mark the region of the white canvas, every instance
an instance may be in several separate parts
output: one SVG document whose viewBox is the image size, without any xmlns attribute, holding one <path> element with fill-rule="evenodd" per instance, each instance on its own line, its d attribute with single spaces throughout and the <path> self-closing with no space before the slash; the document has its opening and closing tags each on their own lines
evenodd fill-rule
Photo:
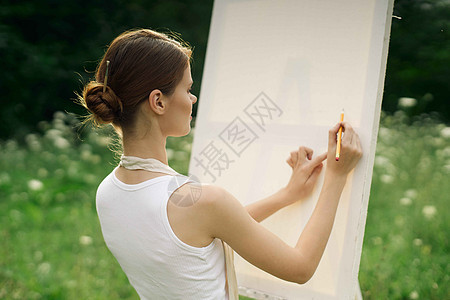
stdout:
<svg viewBox="0 0 450 300">
<path fill-rule="evenodd" d="M 218 0 L 214 5 L 197 116 L 189 173 L 203 182 L 222 186 L 234 195 L 244 206 L 269 196 L 287 184 L 292 170 L 285 161 L 292 151 L 303 145 L 310 147 L 317 153 L 326 152 L 328 129 L 338 122 L 341 110 L 345 108 L 345 119 L 353 125 L 360 136 L 364 154 L 358 166 L 350 176 L 341 198 L 333 230 L 324 254 L 315 274 L 308 283 L 301 285 L 281 280 L 253 266 L 235 252 L 235 265 L 240 294 L 263 299 L 353 299 L 357 292 L 357 280 L 368 202 L 380 112 L 392 12 L 393 0 L 278 0 Z M 295 245 L 315 205 L 324 177 L 319 180 L 318 187 L 310 198 L 281 210 L 260 223 L 291 245 Z"/>
</svg>

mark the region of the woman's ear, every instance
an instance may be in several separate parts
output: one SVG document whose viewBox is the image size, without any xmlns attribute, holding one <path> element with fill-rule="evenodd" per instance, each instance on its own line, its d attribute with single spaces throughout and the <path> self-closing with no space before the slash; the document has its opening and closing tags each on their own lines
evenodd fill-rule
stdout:
<svg viewBox="0 0 450 300">
<path fill-rule="evenodd" d="M 162 115 L 167 109 L 166 100 L 164 96 L 160 90 L 156 89 L 149 94 L 148 101 L 147 101 L 151 110 L 156 114 L 158 115 Z"/>
</svg>

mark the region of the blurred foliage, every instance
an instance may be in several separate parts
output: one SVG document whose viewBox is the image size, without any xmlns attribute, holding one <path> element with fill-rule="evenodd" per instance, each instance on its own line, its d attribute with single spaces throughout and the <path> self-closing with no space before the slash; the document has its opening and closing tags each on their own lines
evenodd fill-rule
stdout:
<svg viewBox="0 0 450 300">
<path fill-rule="evenodd" d="M 393 15 L 401 18 L 393 18 L 392 23 L 383 101 L 383 110 L 393 112 L 397 110 L 399 97 L 409 97 L 417 100 L 417 104 L 410 107 L 406 111 L 409 116 L 416 115 L 425 112 L 438 112 L 442 120 L 448 123 L 450 119 L 450 83 L 450 2 L 446 0 L 395 0 Z"/>
<path fill-rule="evenodd" d="M 24 145 L 13 139 L 0 142 L 0 238 L 2 242 L 0 249 L 0 299 L 138 299 L 126 276 L 104 243 L 95 207 L 95 193 L 100 181 L 116 167 L 119 159 L 107 148 L 116 148 L 115 137 L 109 125 L 100 130 L 83 127 L 77 131 L 72 130 L 79 125 L 75 117 L 57 111 L 52 121 L 39 122 L 37 133 L 26 134 Z M 448 205 L 450 165 L 450 128 L 439 122 L 433 115 L 410 118 L 401 110 L 390 116 L 383 113 L 379 134 L 359 276 L 364 299 L 448 299 L 448 289 L 450 282 L 448 258 L 450 218 L 446 215 Z M 167 139 L 167 153 L 170 166 L 184 175 L 188 174 L 192 140 L 195 131 L 194 127 L 187 136 Z"/>
<path fill-rule="evenodd" d="M 48 0 L 38 0 L 8 1 L 0 0 L 0 64 L 2 68 L 0 75 L 0 102 L 2 106 L 0 113 L 0 138 L 23 137 L 27 132 L 36 130 L 36 124 L 43 119 L 50 120 L 55 111 L 63 110 L 85 115 L 85 110 L 73 103 L 74 91 L 81 91 L 84 82 L 93 77 L 97 62 L 103 54 L 107 46 L 119 33 L 134 28 L 149 28 L 159 31 L 180 33 L 182 39 L 188 42 L 194 49 L 194 57 L 192 69 L 194 83 L 193 92 L 198 94 L 200 85 L 212 9 L 213 0 L 198 0 L 194 2 L 185 0 L 145 1 L 147 0 L 111 0 L 107 1 L 91 0 L 68 0 L 64 1 Z"/>
<path fill-rule="evenodd" d="M 84 110 L 72 102 L 75 91 L 80 91 L 83 85 L 93 74 L 97 62 L 112 39 L 122 32 L 132 28 L 147 28 L 178 33 L 195 48 L 194 55 L 193 78 L 196 83 L 193 87 L 194 94 L 199 94 L 213 1 L 207 0 L 188 1 L 182 0 L 153 1 L 147 0 L 116 0 L 104 1 L 68 0 L 64 1 L 42 0 L 0 1 L 0 64 L 2 68 L 0 75 L 0 102 L 2 106 L 0 113 L 0 138 L 23 137 L 28 131 L 35 131 L 37 122 L 43 119 L 50 120 L 55 111 L 62 110 L 85 114 Z M 393 112 L 397 109 L 399 97 L 417 98 L 417 104 L 406 109 L 409 116 L 432 111 L 439 112 L 443 121 L 450 121 L 450 108 L 448 104 L 450 63 L 450 48 L 449 29 L 450 3 L 444 0 L 396 0 L 393 14 L 403 19 L 393 18 L 383 106 L 384 110 Z M 197 105 L 192 114 L 196 115 Z"/>
<path fill-rule="evenodd" d="M 450 227 L 450 220 L 447 214 L 450 170 L 450 128 L 439 122 L 434 114 L 409 118 L 404 111 L 398 111 L 392 115 L 383 115 L 379 132 L 373 174 L 371 190 L 359 276 L 363 299 L 449 299 L 450 274 L 448 261 L 450 252 L 448 231 Z"/>
</svg>

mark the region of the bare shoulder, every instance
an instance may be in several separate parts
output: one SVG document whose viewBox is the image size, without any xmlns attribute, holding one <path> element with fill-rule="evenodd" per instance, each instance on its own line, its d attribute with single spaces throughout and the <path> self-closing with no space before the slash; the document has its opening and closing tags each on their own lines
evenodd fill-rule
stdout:
<svg viewBox="0 0 450 300">
<path fill-rule="evenodd" d="M 170 225 L 172 229 L 179 239 L 188 244 L 195 247 L 204 247 L 210 244 L 214 239 L 209 230 L 209 213 L 208 208 L 213 200 L 218 198 L 216 193 L 216 189 L 210 187 L 196 182 L 189 182 L 180 185 L 172 192 L 168 202 L 167 213 Z"/>
<path fill-rule="evenodd" d="M 203 213 L 207 212 L 214 214 L 224 208 L 237 205 L 244 209 L 244 207 L 227 191 L 223 188 L 219 186 L 211 184 L 199 183 L 195 182 L 195 183 L 190 182 L 180 187 L 175 193 L 178 193 L 179 199 L 184 198 L 186 204 L 195 205 Z M 208 216 L 209 214 L 203 215 Z"/>
<path fill-rule="evenodd" d="M 236 212 L 236 206 L 238 206 L 241 213 L 250 217 L 243 206 L 237 201 L 233 201 L 233 199 L 225 189 L 219 186 L 195 182 L 189 182 L 180 186 L 178 189 L 174 191 L 169 199 L 170 207 L 180 209 L 184 217 L 189 217 L 189 219 L 196 223 L 198 228 L 203 231 L 203 234 L 211 238 L 220 237 L 214 229 L 214 228 L 221 225 L 221 213 L 226 214 L 231 213 L 232 211 Z"/>
<path fill-rule="evenodd" d="M 225 189 L 219 186 L 211 184 L 187 183 L 180 187 L 173 195 L 170 200 L 174 204 L 180 208 L 184 208 L 184 214 L 191 214 L 190 219 L 195 221 L 204 234 L 212 239 L 219 238 L 225 241 L 229 242 L 230 247 L 232 243 L 230 236 L 223 229 L 234 230 L 227 223 L 233 219 L 243 223 L 249 224 L 256 223 L 239 201 Z M 187 210 L 188 207 L 192 209 Z"/>
<path fill-rule="evenodd" d="M 181 207 L 187 207 L 194 206 L 197 208 L 204 207 L 209 204 L 221 197 L 221 188 L 213 185 L 200 183 L 196 182 L 187 182 L 175 190 L 172 194 L 170 198 L 170 202 L 175 205 Z"/>
</svg>

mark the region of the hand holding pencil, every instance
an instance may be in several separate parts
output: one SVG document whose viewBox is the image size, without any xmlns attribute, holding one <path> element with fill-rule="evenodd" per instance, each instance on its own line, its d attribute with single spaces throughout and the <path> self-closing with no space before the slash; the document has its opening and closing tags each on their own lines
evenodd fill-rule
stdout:
<svg viewBox="0 0 450 300">
<path fill-rule="evenodd" d="M 358 135 L 353 128 L 348 122 L 339 122 L 334 127 L 329 130 L 329 140 L 327 160 L 327 173 L 332 173 L 335 175 L 347 175 L 356 165 L 362 155 L 362 150 L 360 140 Z M 341 114 L 341 119 L 343 119 L 343 114 Z"/>
</svg>

